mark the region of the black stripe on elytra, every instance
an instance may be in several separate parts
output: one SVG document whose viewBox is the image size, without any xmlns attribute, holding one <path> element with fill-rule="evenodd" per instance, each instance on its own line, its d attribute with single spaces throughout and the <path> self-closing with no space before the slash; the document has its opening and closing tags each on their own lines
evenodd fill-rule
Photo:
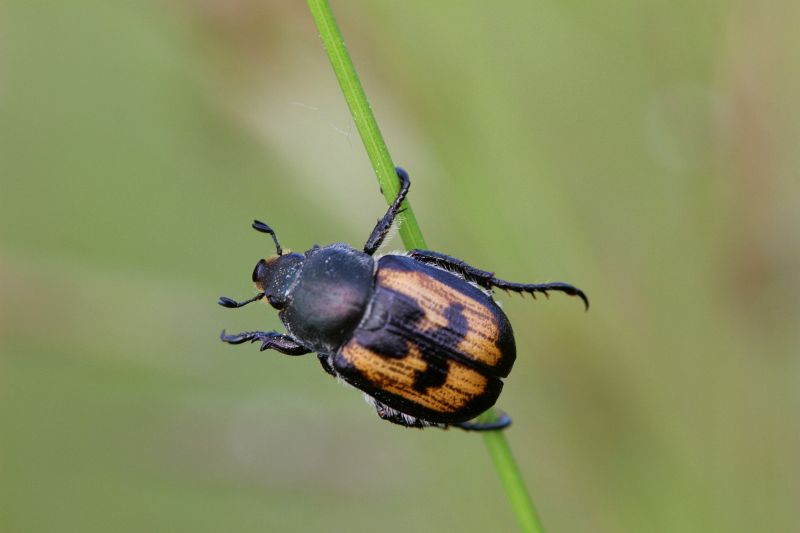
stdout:
<svg viewBox="0 0 800 533">
<path fill-rule="evenodd" d="M 454 302 L 447 307 L 444 312 L 444 316 L 447 321 L 447 328 L 455 333 L 459 336 L 459 342 L 464 340 L 469 330 L 469 323 L 464 313 L 465 306 L 462 303 Z"/>
<path fill-rule="evenodd" d="M 464 339 L 468 331 L 469 324 L 464 312 L 464 305 L 457 302 L 451 303 L 443 313 L 447 321 L 446 325 L 432 329 L 424 329 L 420 327 L 425 317 L 425 312 L 413 298 L 393 290 L 379 287 L 373 295 L 372 308 L 370 318 L 356 330 L 356 341 L 377 355 L 390 358 L 403 358 L 408 356 L 412 342 L 416 346 L 425 365 L 425 370 L 415 371 L 413 387 L 417 392 L 424 393 L 430 388 L 439 387 L 446 382 L 451 359 L 455 359 L 480 371 L 486 372 L 480 365 L 458 354 L 458 346 Z"/>
<path fill-rule="evenodd" d="M 455 273 L 443 270 L 417 261 L 411 257 L 399 255 L 388 255 L 380 258 L 378 262 L 378 270 L 392 270 L 402 272 L 414 272 L 422 274 L 437 281 L 450 288 L 456 290 L 474 302 L 481 305 L 491 315 L 498 334 L 495 344 L 499 350 L 502 358 L 493 365 L 488 365 L 483 362 L 464 357 L 456 357 L 461 361 L 485 374 L 501 377 L 507 377 L 516 359 L 516 350 L 511 325 L 506 316 L 489 295 L 482 290 L 474 286 Z"/>
<path fill-rule="evenodd" d="M 423 393 L 429 388 L 439 387 L 445 383 L 449 372 L 450 360 L 436 355 L 437 346 L 429 343 L 423 343 L 417 342 L 423 359 L 426 363 L 426 370 L 422 372 L 416 372 L 413 386 L 414 390 Z M 443 314 L 448 321 L 446 326 L 427 331 L 426 334 L 436 339 L 441 334 L 449 336 L 448 341 L 457 346 L 466 337 L 468 322 L 463 312 L 464 306 L 459 303 L 451 303 Z M 448 368 L 443 372 L 437 372 L 432 362 L 439 360 L 446 362 Z M 453 335 L 454 332 L 457 337 L 457 342 Z"/>
</svg>

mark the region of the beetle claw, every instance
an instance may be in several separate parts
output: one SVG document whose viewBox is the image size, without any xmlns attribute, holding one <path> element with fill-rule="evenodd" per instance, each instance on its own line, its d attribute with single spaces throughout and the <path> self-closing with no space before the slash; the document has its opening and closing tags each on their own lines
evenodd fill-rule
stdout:
<svg viewBox="0 0 800 533">
<path fill-rule="evenodd" d="M 237 344 L 242 341 L 239 341 L 240 335 L 228 335 L 226 334 L 226 330 L 223 329 L 220 335 L 220 339 L 224 342 L 233 344 Z"/>
</svg>

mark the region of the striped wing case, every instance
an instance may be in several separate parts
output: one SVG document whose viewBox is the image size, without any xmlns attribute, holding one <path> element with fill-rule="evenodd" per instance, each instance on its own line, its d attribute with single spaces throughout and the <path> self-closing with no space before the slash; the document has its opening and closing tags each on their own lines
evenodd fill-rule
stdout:
<svg viewBox="0 0 800 533">
<path fill-rule="evenodd" d="M 434 422 L 453 423 L 469 420 L 494 405 L 503 385 L 500 378 L 508 375 L 515 359 L 515 347 L 512 329 L 506 316 L 489 295 L 453 274 L 418 262 L 406 256 L 388 255 L 379 259 L 371 304 L 351 339 L 340 348 L 334 359 L 334 367 L 344 380 L 398 411 Z"/>
</svg>

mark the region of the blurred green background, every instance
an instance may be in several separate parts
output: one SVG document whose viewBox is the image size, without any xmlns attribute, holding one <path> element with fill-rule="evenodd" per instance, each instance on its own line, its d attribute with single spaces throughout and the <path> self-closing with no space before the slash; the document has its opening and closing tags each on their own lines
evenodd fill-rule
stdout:
<svg viewBox="0 0 800 533">
<path fill-rule="evenodd" d="M 293 358 L 220 344 L 218 331 L 281 327 L 275 314 L 258 305 L 233 312 L 215 305 L 217 296 L 248 297 L 253 264 L 271 252 L 271 241 L 248 227 L 258 217 L 275 227 L 284 246 L 299 250 L 339 240 L 361 246 L 385 205 L 304 3 L 259 0 L 105 1 L 4 0 L 0 10 L 0 532 L 100 531 L 512 531 L 517 527 L 480 437 L 457 431 L 410 431 L 380 421 L 359 397 L 324 374 L 313 357 Z M 515 417 L 508 436 L 549 532 L 680 532 L 797 531 L 800 496 L 800 179 L 800 70 L 797 2 L 708 1 L 536 2 L 360 1 L 333 5 L 394 159 L 412 174 L 411 200 L 429 245 L 515 281 L 570 281 L 588 291 L 593 309 L 556 294 L 548 301 L 499 296 L 516 328 L 519 358 L 498 405 Z"/>
</svg>

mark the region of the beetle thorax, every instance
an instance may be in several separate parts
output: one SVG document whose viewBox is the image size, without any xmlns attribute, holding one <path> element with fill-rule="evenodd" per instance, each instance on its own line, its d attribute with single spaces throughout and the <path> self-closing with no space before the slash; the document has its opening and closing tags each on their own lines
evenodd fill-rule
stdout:
<svg viewBox="0 0 800 533">
<path fill-rule="evenodd" d="M 333 353 L 350 338 L 353 331 L 363 317 L 373 291 L 374 262 L 371 257 L 344 244 L 339 243 L 320 248 L 315 248 L 306 252 L 300 273 L 287 293 L 286 304 L 280 314 L 281 320 L 292 335 L 309 348 L 321 353 Z"/>
</svg>

